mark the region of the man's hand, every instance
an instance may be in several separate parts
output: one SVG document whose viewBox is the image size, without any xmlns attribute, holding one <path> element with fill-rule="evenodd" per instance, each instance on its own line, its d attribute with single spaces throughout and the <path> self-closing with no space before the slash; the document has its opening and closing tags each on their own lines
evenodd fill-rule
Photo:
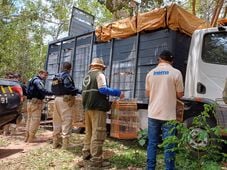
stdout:
<svg viewBox="0 0 227 170">
<path fill-rule="evenodd" d="M 125 97 L 124 93 L 121 92 L 120 97 L 120 99 L 123 99 Z"/>
</svg>

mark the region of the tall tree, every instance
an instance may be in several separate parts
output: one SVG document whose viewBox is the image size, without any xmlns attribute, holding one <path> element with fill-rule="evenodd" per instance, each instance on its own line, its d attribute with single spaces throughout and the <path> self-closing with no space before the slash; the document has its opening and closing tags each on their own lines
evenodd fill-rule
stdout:
<svg viewBox="0 0 227 170">
<path fill-rule="evenodd" d="M 96 23 L 98 24 L 111 20 L 112 15 L 106 8 L 95 0 L 87 1 L 89 0 L 32 0 L 34 1 L 26 0 L 2 0 L 0 3 L 0 30 L 1 28 L 0 37 L 0 76 L 4 76 L 6 72 L 10 71 L 22 73 L 27 78 L 36 73 L 39 68 L 43 68 L 47 51 L 47 41 L 58 39 L 65 32 L 67 33 L 71 14 L 72 5 L 85 10 L 96 16 Z"/>
</svg>

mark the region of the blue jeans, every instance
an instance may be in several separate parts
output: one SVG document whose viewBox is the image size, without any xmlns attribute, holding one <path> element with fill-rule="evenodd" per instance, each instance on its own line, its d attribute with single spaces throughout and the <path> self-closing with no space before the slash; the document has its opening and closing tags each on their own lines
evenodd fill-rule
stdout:
<svg viewBox="0 0 227 170">
<path fill-rule="evenodd" d="M 167 123 L 167 121 L 158 120 L 150 118 L 148 118 L 148 138 L 147 157 L 147 169 L 150 170 L 155 170 L 156 163 L 157 145 L 159 144 L 160 134 L 162 131 L 162 140 L 170 136 L 174 136 L 176 131 L 174 126 Z M 175 147 L 174 144 L 169 144 L 169 145 L 164 147 L 164 155 L 166 170 L 174 170 L 175 168 L 175 152 L 169 150 Z"/>
</svg>

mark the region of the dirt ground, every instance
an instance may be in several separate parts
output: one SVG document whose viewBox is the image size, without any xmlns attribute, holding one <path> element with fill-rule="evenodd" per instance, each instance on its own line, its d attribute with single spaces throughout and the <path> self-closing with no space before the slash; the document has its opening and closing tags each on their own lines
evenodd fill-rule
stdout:
<svg viewBox="0 0 227 170">
<path fill-rule="evenodd" d="M 15 170 L 24 169 L 30 169 L 29 165 L 24 163 L 25 160 L 23 158 L 27 157 L 32 151 L 36 151 L 40 149 L 40 148 L 45 150 L 46 148 L 46 152 L 53 152 L 53 157 L 55 153 L 55 152 L 59 152 L 59 154 L 63 154 L 66 158 L 68 156 L 65 161 L 68 162 L 68 167 L 65 168 L 68 169 L 72 169 L 69 167 L 72 167 L 74 162 L 78 162 L 81 158 L 81 154 L 70 154 L 70 152 L 66 152 L 62 150 L 57 150 L 55 151 L 49 148 L 52 148 L 51 144 L 52 142 L 52 126 L 49 124 L 45 124 L 41 123 L 41 125 L 36 135 L 36 141 L 33 143 L 28 143 L 24 142 L 25 136 L 25 124 L 17 126 L 16 128 L 12 123 L 9 127 L 9 131 L 7 130 L 9 134 L 6 135 L 4 131 L 1 132 L 0 137 L 0 170 L 7 170 L 11 169 Z M 78 137 L 77 138 L 74 142 L 74 147 L 82 149 L 82 144 L 83 134 L 81 135 L 77 134 L 79 135 L 74 134 Z M 107 159 L 113 156 L 114 152 L 105 149 L 104 154 L 104 158 Z M 54 168 L 52 169 L 62 169 L 62 164 L 53 163 Z M 47 167 L 47 169 L 51 169 L 53 168 Z M 21 164 L 19 165 L 15 165 L 17 164 Z M 40 169 L 39 167 L 36 169 Z M 48 165 L 51 166 L 53 165 Z M 43 167 L 42 165 L 41 168 Z"/>
<path fill-rule="evenodd" d="M 20 125 L 17 127 L 14 126 L 16 125 L 10 124 L 8 133 L 7 136 L 3 130 L 1 134 L 0 135 L 0 140 L 3 141 L 7 141 L 7 143 L 1 143 L 0 146 L 0 158 L 1 162 L 3 162 L 18 158 L 18 157 L 22 156 L 28 152 L 29 151 L 35 149 L 40 148 L 48 143 L 52 143 L 51 142 L 52 131 L 46 129 L 48 128 L 45 128 L 49 126 L 45 125 L 41 125 L 41 127 L 37 134 L 37 140 L 33 143 L 28 143 L 24 142 L 25 134 L 25 124 Z"/>
<path fill-rule="evenodd" d="M 11 125 L 8 127 L 9 129 L 10 134 L 6 135 L 4 131 L 1 132 L 0 137 L 0 170 L 4 169 L 1 165 L 8 167 L 7 165 L 14 164 L 13 167 L 18 170 L 21 169 L 14 165 L 20 163 L 17 158 L 23 157 L 28 153 L 33 150 L 35 150 L 39 148 L 44 148 L 44 146 L 50 145 L 52 141 L 52 132 L 51 127 L 49 124 L 45 124 L 41 123 L 41 125 L 36 135 L 37 139 L 34 143 L 26 143 L 24 142 L 25 134 L 25 124 L 18 125 L 17 128 L 15 125 Z M 107 159 L 111 158 L 112 156 L 116 154 L 113 150 L 108 149 L 104 151 L 104 158 Z M 222 163 L 222 168 L 220 169 L 226 170 L 227 168 L 227 163 Z M 80 154 L 76 154 L 75 156 L 74 154 L 74 162 L 77 158 L 79 160 L 81 155 Z M 81 140 L 77 140 L 77 145 L 82 145 Z M 129 167 L 125 169 L 144 169 L 142 168 L 133 168 Z M 59 169 L 56 164 L 55 166 L 57 167 L 53 168 L 54 169 Z M 60 169 L 63 168 L 59 164 Z M 6 168 L 7 170 L 10 168 Z M 14 161 L 17 160 L 16 162 Z"/>
</svg>

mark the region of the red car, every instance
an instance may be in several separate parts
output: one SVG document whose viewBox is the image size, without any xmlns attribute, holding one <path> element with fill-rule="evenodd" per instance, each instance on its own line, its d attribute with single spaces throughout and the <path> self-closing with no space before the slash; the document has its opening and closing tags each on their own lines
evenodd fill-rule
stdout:
<svg viewBox="0 0 227 170">
<path fill-rule="evenodd" d="M 1 79 L 0 77 L 0 127 L 3 127 L 5 124 L 10 123 L 15 123 L 17 119 L 20 115 L 20 110 L 19 112 L 22 103 L 23 97 L 23 92 L 21 87 L 19 83 L 15 81 L 6 79 Z"/>
</svg>

